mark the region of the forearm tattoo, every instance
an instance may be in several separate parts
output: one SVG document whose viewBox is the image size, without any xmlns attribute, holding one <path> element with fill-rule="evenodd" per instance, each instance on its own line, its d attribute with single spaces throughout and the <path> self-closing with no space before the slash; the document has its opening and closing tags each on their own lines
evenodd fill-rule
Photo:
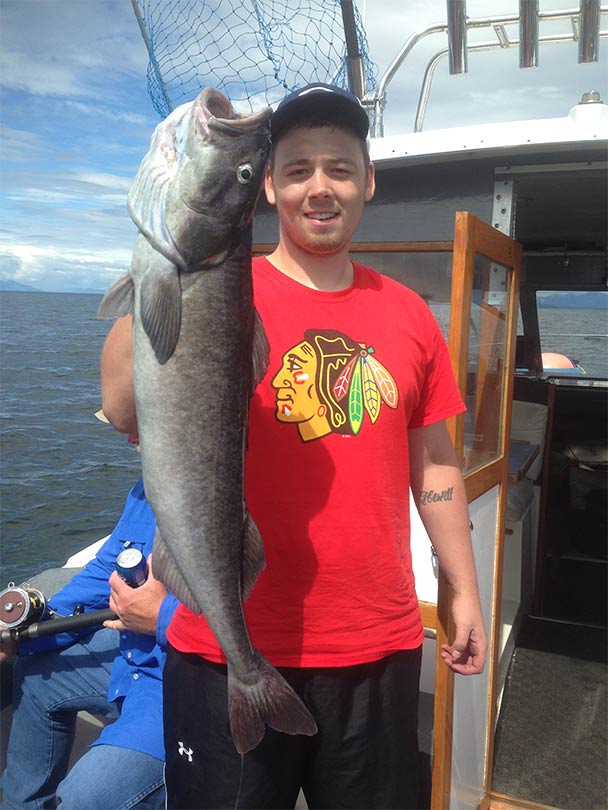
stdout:
<svg viewBox="0 0 608 810">
<path fill-rule="evenodd" d="M 442 501 L 451 501 L 453 497 L 454 486 L 440 492 L 431 489 L 421 491 L 419 503 L 422 506 Z"/>
</svg>

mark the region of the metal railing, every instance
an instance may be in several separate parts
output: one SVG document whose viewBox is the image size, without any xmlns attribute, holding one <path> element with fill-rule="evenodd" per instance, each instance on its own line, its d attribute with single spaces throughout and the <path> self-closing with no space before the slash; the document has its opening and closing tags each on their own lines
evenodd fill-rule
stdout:
<svg viewBox="0 0 608 810">
<path fill-rule="evenodd" d="M 599 30 L 599 14 L 608 14 L 608 6 L 600 6 L 597 0 L 581 0 L 580 8 L 545 12 L 537 11 L 535 2 L 524 0 L 521 5 L 528 10 L 527 16 L 521 15 L 495 16 L 484 18 L 465 18 L 465 28 L 460 24 L 461 20 L 449 19 L 447 23 L 434 24 L 410 37 L 390 64 L 380 79 L 375 93 L 366 95 L 362 102 L 371 114 L 370 133 L 372 137 L 382 137 L 384 133 L 383 116 L 388 86 L 415 46 L 424 38 L 436 33 L 448 33 L 448 47 L 439 51 L 429 60 L 423 77 L 414 128 L 414 133 L 422 130 L 432 82 L 437 64 L 448 54 L 450 58 L 450 73 L 466 72 L 466 53 L 504 49 L 520 46 L 520 64 L 527 66 L 537 65 L 538 43 L 549 44 L 568 42 L 579 42 L 579 62 L 598 61 L 598 39 L 608 37 L 608 31 Z M 542 22 L 570 20 L 572 33 L 538 36 L 538 30 Z M 467 30 L 489 28 L 494 31 L 495 40 L 467 45 L 466 34 Z M 504 26 L 519 24 L 522 37 L 510 38 Z M 528 1 L 536 12 L 536 21 L 530 21 Z"/>
</svg>

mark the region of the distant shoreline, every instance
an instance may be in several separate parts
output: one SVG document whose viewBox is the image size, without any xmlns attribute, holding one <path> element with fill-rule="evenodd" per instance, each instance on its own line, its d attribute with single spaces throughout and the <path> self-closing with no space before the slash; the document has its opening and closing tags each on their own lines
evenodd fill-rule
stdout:
<svg viewBox="0 0 608 810">
<path fill-rule="evenodd" d="M 606 301 L 596 298 L 597 293 L 590 293 L 564 294 L 563 301 L 556 301 L 553 295 L 549 300 L 538 299 L 538 309 L 582 309 L 605 310 L 608 316 L 608 295 L 606 295 Z M 0 281 L 0 292 L 20 292 L 50 294 L 61 294 L 104 295 L 106 289 L 98 290 L 46 291 L 24 285 L 20 285 L 16 282 L 8 282 L 12 286 L 5 286 L 7 282 Z M 606 294 L 601 291 L 602 296 Z"/>
<path fill-rule="evenodd" d="M 105 290 L 82 290 L 60 291 L 47 291 L 34 288 L 24 287 L 4 287 L 0 282 L 0 293 L 8 292 L 27 293 L 56 294 L 65 295 L 69 294 L 88 295 L 104 295 Z"/>
</svg>

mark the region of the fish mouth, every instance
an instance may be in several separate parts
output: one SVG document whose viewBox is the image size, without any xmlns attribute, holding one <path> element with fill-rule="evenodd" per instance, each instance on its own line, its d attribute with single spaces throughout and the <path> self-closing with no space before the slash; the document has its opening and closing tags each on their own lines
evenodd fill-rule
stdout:
<svg viewBox="0 0 608 810">
<path fill-rule="evenodd" d="M 259 111 L 248 115 L 243 115 L 236 113 L 227 97 L 219 91 L 208 87 L 203 93 L 201 103 L 208 115 L 208 125 L 219 131 L 223 131 L 227 134 L 240 134 L 258 129 L 261 125 L 269 123 L 272 112 L 271 107 L 266 107 Z"/>
<path fill-rule="evenodd" d="M 231 118 L 220 118 L 216 116 L 209 117 L 209 127 L 226 134 L 241 134 L 255 131 L 265 125 L 269 130 L 269 124 L 272 111 L 270 107 L 249 116 L 242 116 Z"/>
</svg>

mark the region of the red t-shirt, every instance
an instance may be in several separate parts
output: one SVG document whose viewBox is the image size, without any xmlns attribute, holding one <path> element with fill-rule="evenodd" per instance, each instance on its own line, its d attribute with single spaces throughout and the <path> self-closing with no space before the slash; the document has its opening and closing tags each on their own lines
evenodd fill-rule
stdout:
<svg viewBox="0 0 608 810">
<path fill-rule="evenodd" d="M 263 537 L 267 564 L 244 608 L 252 643 L 276 666 L 316 667 L 345 666 L 376 660 L 391 652 L 420 646 L 423 636 L 410 553 L 408 430 L 440 421 L 465 409 L 453 376 L 445 342 L 430 309 L 420 297 L 402 285 L 356 263 L 353 286 L 339 292 L 323 292 L 303 286 L 278 271 L 266 258 L 254 259 L 254 300 L 271 346 L 269 367 L 251 402 L 245 481 L 246 503 Z M 226 660 L 206 622 L 180 604 L 169 627 L 168 640 L 177 650 L 196 653 L 216 663 Z"/>
</svg>

